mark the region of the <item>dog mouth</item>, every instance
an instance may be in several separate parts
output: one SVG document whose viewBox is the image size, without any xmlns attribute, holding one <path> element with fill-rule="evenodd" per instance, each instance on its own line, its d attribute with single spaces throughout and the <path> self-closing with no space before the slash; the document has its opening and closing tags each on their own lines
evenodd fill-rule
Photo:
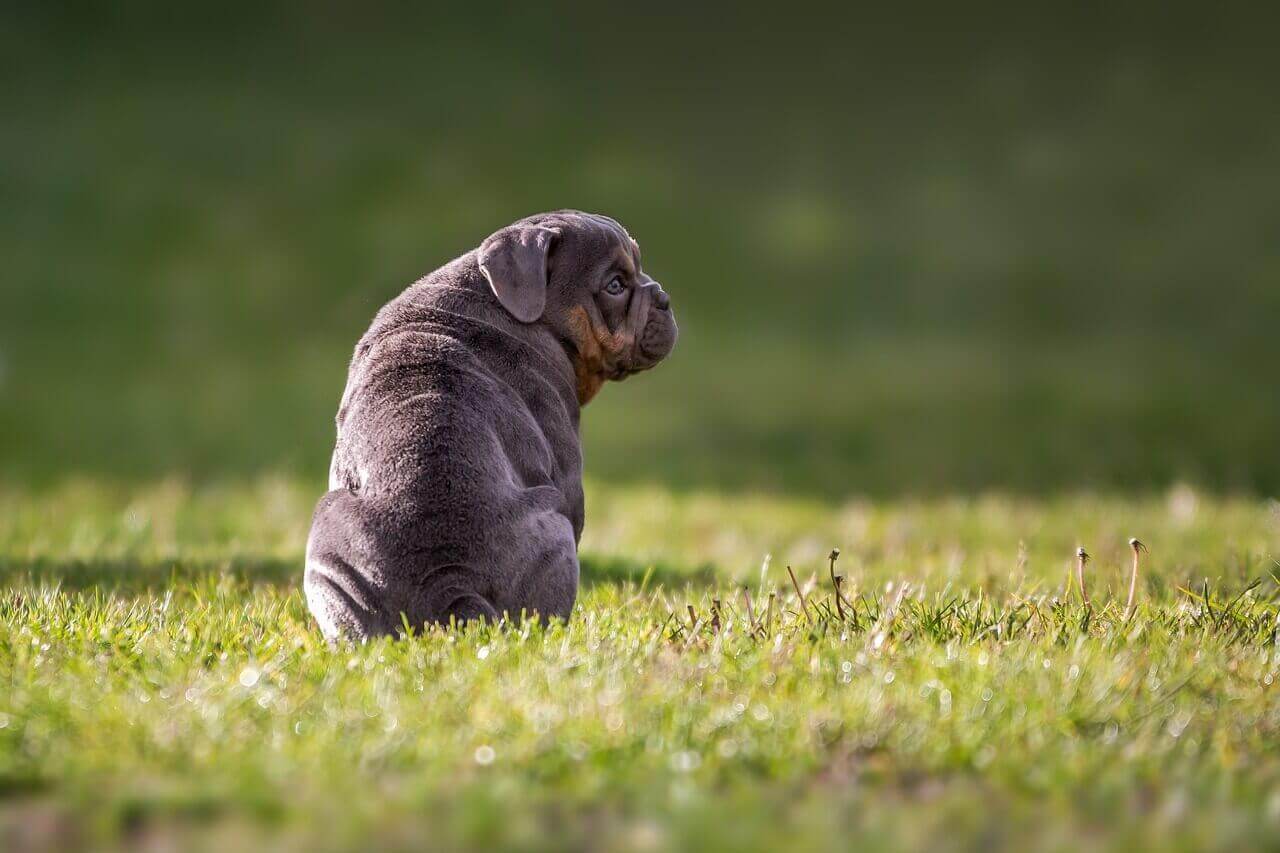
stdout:
<svg viewBox="0 0 1280 853">
<path fill-rule="evenodd" d="M 667 333 L 660 330 L 654 336 L 649 334 L 649 328 L 655 324 L 651 321 L 642 334 L 636 341 L 627 357 L 611 367 L 606 367 L 604 374 L 606 379 L 612 381 L 621 381 L 636 374 L 650 370 L 663 360 L 670 351 L 674 343 L 674 332 L 668 338 Z"/>
<path fill-rule="evenodd" d="M 632 368 L 634 372 L 650 369 L 666 358 L 674 348 L 678 334 L 676 324 L 669 310 L 665 309 L 658 309 L 651 312 L 643 329 L 637 338 L 632 355 Z"/>
<path fill-rule="evenodd" d="M 617 370 L 621 378 L 650 369 L 666 357 L 674 346 L 676 335 L 676 327 L 666 294 L 646 286 L 639 291 L 635 312 L 632 316 L 637 320 L 643 320 L 633 325 L 634 337 L 624 362 Z"/>
<path fill-rule="evenodd" d="M 622 348 L 616 350 L 606 347 L 595 367 L 595 375 L 606 381 L 622 381 L 633 375 L 652 369 L 668 355 L 674 347 L 677 333 L 674 317 L 665 298 L 659 303 L 646 288 L 638 293 L 625 329 L 611 334 L 628 339 Z M 574 351 L 581 358 L 582 349 L 575 344 Z"/>
</svg>

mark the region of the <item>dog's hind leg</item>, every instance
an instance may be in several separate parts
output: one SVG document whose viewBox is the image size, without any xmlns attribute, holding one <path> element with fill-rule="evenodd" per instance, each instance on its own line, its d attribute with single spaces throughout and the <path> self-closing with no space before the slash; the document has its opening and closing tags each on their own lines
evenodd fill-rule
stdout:
<svg viewBox="0 0 1280 853">
<path fill-rule="evenodd" d="M 443 605 L 437 612 L 433 620 L 447 626 L 451 621 L 457 625 L 474 620 L 498 623 L 500 616 L 490 601 L 480 594 L 460 588 L 442 590 Z"/>
<path fill-rule="evenodd" d="M 575 603 L 579 581 L 579 564 L 573 527 L 567 517 L 553 510 L 531 512 L 516 529 L 516 536 L 510 547 L 515 557 L 511 563 L 518 568 L 517 580 L 509 594 L 500 600 L 501 606 L 513 617 L 536 616 L 545 622 L 551 618 L 568 619 Z"/>
<path fill-rule="evenodd" d="M 317 504 L 307 545 L 304 589 L 309 610 L 317 620 L 325 637 L 331 641 L 344 637 L 357 641 L 395 632 L 396 626 L 385 609 L 381 563 L 385 558 L 378 546 L 379 534 L 369 522 L 367 510 L 358 496 L 342 489 L 328 492 Z"/>
<path fill-rule="evenodd" d="M 427 625 L 449 626 L 451 622 L 457 625 L 470 621 L 499 622 L 500 615 L 487 595 L 488 590 L 482 578 L 464 564 L 450 563 L 424 570 L 420 578 L 405 586 L 404 605 L 412 627 L 417 629 Z"/>
</svg>

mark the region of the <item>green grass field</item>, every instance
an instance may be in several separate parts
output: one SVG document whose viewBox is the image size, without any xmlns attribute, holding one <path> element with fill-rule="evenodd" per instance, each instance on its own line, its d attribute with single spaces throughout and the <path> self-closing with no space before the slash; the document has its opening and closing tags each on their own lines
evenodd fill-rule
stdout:
<svg viewBox="0 0 1280 853">
<path fill-rule="evenodd" d="M 478 627 L 336 650 L 326 647 L 309 621 L 298 583 L 313 487 L 267 477 L 248 485 L 190 488 L 179 482 L 111 488 L 87 482 L 0 496 L 0 824 L 13 849 L 51 849 L 69 843 L 219 845 L 266 841 L 300 849 L 439 844 L 538 849 L 771 848 L 812 849 L 873 844 L 1054 849 L 1269 847 L 1280 832 L 1280 707 L 1276 700 L 1280 511 L 1275 503 L 1207 498 L 1185 489 L 1152 499 L 960 500 L 836 503 L 591 487 L 580 605 L 569 625 Z M 1150 545 L 1133 615 L 1123 618 L 1132 534 Z M 1090 547 L 1089 608 L 1063 589 L 1077 543 Z M 836 545 L 846 602 L 835 604 L 826 555 Z M 803 609 L 785 569 L 791 565 L 807 597 Z"/>
</svg>

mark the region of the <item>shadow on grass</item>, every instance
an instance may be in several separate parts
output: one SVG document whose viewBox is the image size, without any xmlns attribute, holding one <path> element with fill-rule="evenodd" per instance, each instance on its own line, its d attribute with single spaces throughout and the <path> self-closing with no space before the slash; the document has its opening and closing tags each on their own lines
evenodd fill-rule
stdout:
<svg viewBox="0 0 1280 853">
<path fill-rule="evenodd" d="M 709 563 L 697 565 L 674 563 L 668 561 L 646 562 L 618 556 L 608 557 L 588 554 L 580 556 L 580 579 L 584 587 L 631 582 L 638 584 L 645 582 L 650 588 L 658 585 L 679 587 L 688 584 L 703 586 L 715 583 L 716 573 L 713 565 Z"/>
<path fill-rule="evenodd" d="M 55 585 L 67 591 L 105 590 L 117 593 L 136 594 L 227 579 L 236 584 L 282 587 L 300 586 L 303 572 L 302 559 L 285 559 L 246 555 L 221 560 L 147 559 L 114 558 L 65 560 L 47 557 L 30 560 L 0 558 L 0 587 Z M 584 588 L 629 582 L 654 586 L 710 585 L 717 575 L 712 564 L 691 565 L 666 562 L 645 562 L 624 557 L 583 555 L 581 559 L 581 583 Z"/>
<path fill-rule="evenodd" d="M 249 556 L 217 560 L 133 559 L 128 558 L 78 559 L 39 558 L 34 560 L 0 559 L 0 587 L 55 585 L 70 591 L 101 589 L 115 592 L 136 593 L 159 590 L 178 585 L 191 585 L 221 578 L 250 585 L 289 586 L 301 581 L 301 561 Z"/>
</svg>

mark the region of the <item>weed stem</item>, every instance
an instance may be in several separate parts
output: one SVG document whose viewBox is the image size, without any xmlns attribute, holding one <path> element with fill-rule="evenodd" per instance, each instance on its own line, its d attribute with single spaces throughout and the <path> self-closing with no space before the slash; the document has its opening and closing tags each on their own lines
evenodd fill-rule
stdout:
<svg viewBox="0 0 1280 853">
<path fill-rule="evenodd" d="M 801 606 L 805 616 L 806 620 L 812 624 L 812 620 L 807 609 L 807 603 L 803 591 L 798 583 L 791 566 L 787 565 L 787 570 L 794 587 L 800 600 Z"/>
<path fill-rule="evenodd" d="M 1122 621 L 1127 623 L 1133 611 L 1136 593 L 1136 589 L 1139 573 L 1140 553 L 1147 550 L 1145 545 L 1136 538 L 1131 538 L 1129 542 L 1133 555 L 1132 568 L 1127 601 Z"/>
<path fill-rule="evenodd" d="M 1091 605 L 1087 590 L 1085 578 L 1085 565 L 1089 561 L 1090 557 L 1085 548 L 1082 546 L 1077 549 L 1077 574 L 1080 591 L 1083 603 L 1086 607 L 1090 607 Z"/>
</svg>

